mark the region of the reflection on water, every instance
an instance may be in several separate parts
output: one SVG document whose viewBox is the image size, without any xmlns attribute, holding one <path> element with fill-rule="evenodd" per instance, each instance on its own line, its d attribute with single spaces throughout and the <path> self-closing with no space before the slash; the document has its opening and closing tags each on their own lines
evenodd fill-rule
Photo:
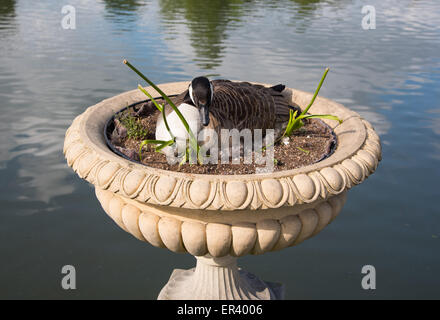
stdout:
<svg viewBox="0 0 440 320">
<path fill-rule="evenodd" d="M 129 22 L 135 22 L 138 18 L 138 10 L 144 10 L 147 3 L 146 1 L 138 0 L 101 0 L 105 3 L 106 17 L 120 24 L 124 31 L 129 31 L 132 26 Z"/>
<path fill-rule="evenodd" d="M 306 0 L 288 0 L 295 5 L 294 10 L 290 10 L 291 15 L 289 19 L 286 23 L 286 25 L 291 27 L 293 26 L 298 33 L 304 33 L 313 21 L 313 19 L 315 12 L 318 8 L 322 0 L 314 0 L 310 1 Z M 344 1 L 332 1 L 331 4 L 332 7 L 336 7 Z"/>
<path fill-rule="evenodd" d="M 146 1 L 132 0 L 102 0 L 104 1 L 106 10 L 116 15 L 125 15 L 129 12 L 134 12 L 140 8 L 144 6 Z"/>
<path fill-rule="evenodd" d="M 0 3 L 0 17 L 2 20 L 3 24 L 6 24 L 3 19 L 12 18 L 10 17 L 15 17 L 15 9 L 16 1 L 14 0 L 2 0 Z"/>
<path fill-rule="evenodd" d="M 188 28 L 190 33 L 188 39 L 195 52 L 196 58 L 194 60 L 202 69 L 209 70 L 220 65 L 226 48 L 224 43 L 228 36 L 226 30 L 233 30 L 240 21 L 246 8 L 250 6 L 253 1 L 227 0 L 214 0 L 210 1 L 188 0 L 160 0 L 160 11 L 165 27 L 169 29 L 168 33 L 172 34 L 176 33 L 179 29 Z"/>
<path fill-rule="evenodd" d="M 265 279 L 285 282 L 288 298 L 372 298 L 359 288 L 360 270 L 363 264 L 373 264 L 381 275 L 374 298 L 437 298 L 440 285 L 438 274 L 440 225 L 438 217 L 440 137 L 440 25 L 440 3 L 426 0 L 414 1 L 368 1 L 377 8 L 377 30 L 365 31 L 361 27 L 363 1 L 289 1 L 232 1 L 159 0 L 143 1 L 69 1 L 77 10 L 77 30 L 61 29 L 61 4 L 54 0 L 37 2 L 0 0 L 0 103 L 2 123 L 0 127 L 0 254 L 6 263 L 0 264 L 0 298 L 155 298 L 174 267 L 188 268 L 194 263 L 191 257 L 175 254 L 143 244 L 121 231 L 104 215 L 90 187 L 68 168 L 61 152 L 65 131 L 75 116 L 101 100 L 135 87 L 140 80 L 120 62 L 126 57 L 158 83 L 191 79 L 195 75 L 210 73 L 226 78 L 284 84 L 301 90 L 314 91 L 325 66 L 332 69 L 320 93 L 348 106 L 373 123 L 383 142 L 384 158 L 376 174 L 350 192 L 347 203 L 339 218 L 320 235 L 295 248 L 258 257 L 243 257 L 240 265 Z M 59 287 L 59 265 L 72 264 L 81 270 L 81 287 L 69 295 Z"/>
<path fill-rule="evenodd" d="M 0 34 L 0 39 L 1 39 L 9 34 L 10 34 L 11 29 L 12 31 L 15 27 L 15 23 L 14 19 L 16 15 L 15 11 L 16 1 L 14 0 L 4 0 L 0 1 L 0 30 L 2 30 Z"/>
</svg>

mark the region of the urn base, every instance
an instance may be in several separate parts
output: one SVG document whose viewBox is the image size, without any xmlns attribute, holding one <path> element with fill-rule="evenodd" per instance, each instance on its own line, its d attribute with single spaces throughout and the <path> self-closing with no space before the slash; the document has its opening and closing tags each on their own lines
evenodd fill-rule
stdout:
<svg viewBox="0 0 440 320">
<path fill-rule="evenodd" d="M 230 256 L 215 258 L 208 255 L 203 257 L 197 257 L 197 263 L 196 267 L 188 270 L 176 269 L 173 272 L 168 282 L 158 295 L 158 300 L 280 300 L 284 298 L 284 286 L 281 284 L 263 281 L 258 278 L 254 275 L 242 269 L 237 267 L 237 258 Z"/>
</svg>

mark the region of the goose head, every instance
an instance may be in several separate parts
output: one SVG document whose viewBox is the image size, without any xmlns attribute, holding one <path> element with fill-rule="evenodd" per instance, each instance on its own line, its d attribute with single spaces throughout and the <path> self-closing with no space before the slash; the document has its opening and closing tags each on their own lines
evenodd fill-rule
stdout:
<svg viewBox="0 0 440 320">
<path fill-rule="evenodd" d="M 209 117 L 209 109 L 211 105 L 213 98 L 213 88 L 211 83 L 208 78 L 204 77 L 195 77 L 192 81 L 188 88 L 190 98 L 195 107 L 199 109 L 200 116 L 201 122 L 203 126 L 207 126 L 210 120 Z"/>
</svg>

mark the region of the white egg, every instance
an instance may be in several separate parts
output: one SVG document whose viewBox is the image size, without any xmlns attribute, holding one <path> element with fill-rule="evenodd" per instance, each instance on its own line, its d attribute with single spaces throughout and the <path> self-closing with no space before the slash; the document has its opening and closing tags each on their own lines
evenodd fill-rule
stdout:
<svg viewBox="0 0 440 320">
<path fill-rule="evenodd" d="M 177 150 L 185 150 L 186 141 L 189 139 L 189 135 L 178 115 L 173 111 L 165 117 L 172 133 L 176 138 Z M 196 137 L 202 126 L 200 119 L 200 115 L 199 110 L 195 107 L 186 103 L 182 103 L 178 108 L 181 113 L 188 123 L 193 133 Z M 172 138 L 166 128 L 163 118 L 162 114 L 160 114 L 157 121 L 156 128 L 156 139 L 168 141 Z M 175 153 L 171 147 L 167 147 L 161 150 L 168 156 L 174 155 Z"/>
</svg>

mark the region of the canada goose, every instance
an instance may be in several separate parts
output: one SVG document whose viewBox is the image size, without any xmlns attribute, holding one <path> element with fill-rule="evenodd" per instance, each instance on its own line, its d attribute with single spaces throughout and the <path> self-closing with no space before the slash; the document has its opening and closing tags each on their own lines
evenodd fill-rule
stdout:
<svg viewBox="0 0 440 320">
<path fill-rule="evenodd" d="M 175 105 L 186 110 L 192 115 L 187 121 L 192 123 L 196 130 L 195 135 L 201 128 L 200 123 L 205 127 L 213 129 L 218 133 L 223 129 L 276 129 L 275 137 L 279 136 L 288 120 L 290 109 L 301 111 L 298 106 L 290 106 L 288 101 L 281 93 L 286 86 L 280 84 L 272 87 L 266 87 L 245 82 L 234 82 L 227 80 L 216 80 L 210 81 L 205 77 L 198 77 L 193 79 L 187 90 L 172 99 Z M 174 112 L 170 106 L 166 105 L 165 112 L 171 129 L 182 126 L 178 118 L 168 120 L 168 115 L 172 116 Z M 156 139 L 167 137 L 162 117 L 160 114 L 156 131 Z"/>
</svg>

